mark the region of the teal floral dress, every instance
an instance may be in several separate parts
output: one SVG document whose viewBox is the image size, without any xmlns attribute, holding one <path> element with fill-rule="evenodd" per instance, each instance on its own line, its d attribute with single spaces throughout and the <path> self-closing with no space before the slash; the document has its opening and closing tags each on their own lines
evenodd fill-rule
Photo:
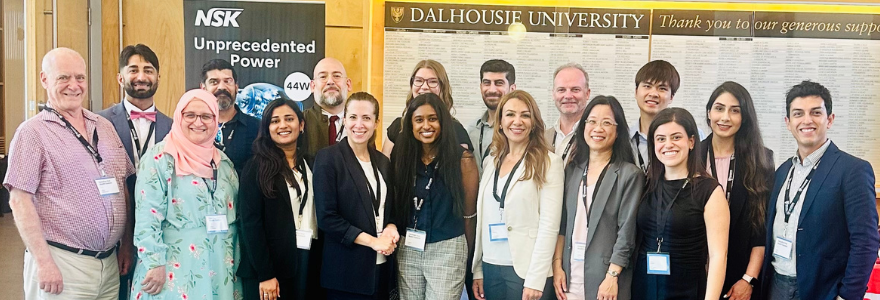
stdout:
<svg viewBox="0 0 880 300">
<path fill-rule="evenodd" d="M 152 299 L 202 299 L 225 300 L 241 299 L 241 283 L 234 274 L 239 262 L 239 252 L 236 209 L 239 182 L 231 161 L 221 152 L 221 162 L 218 166 L 218 179 L 216 189 L 212 198 L 213 181 L 192 175 L 176 176 L 174 159 L 162 151 L 166 143 L 160 142 L 150 149 L 141 161 L 137 175 L 138 179 L 135 188 L 135 218 L 134 241 L 139 259 L 134 273 L 131 295 L 131 300 Z M 141 290 L 141 283 L 150 269 L 165 265 L 165 285 L 159 294 L 149 295 Z M 226 233 L 208 233 L 206 223 L 207 215 L 225 215 L 229 225 Z"/>
</svg>

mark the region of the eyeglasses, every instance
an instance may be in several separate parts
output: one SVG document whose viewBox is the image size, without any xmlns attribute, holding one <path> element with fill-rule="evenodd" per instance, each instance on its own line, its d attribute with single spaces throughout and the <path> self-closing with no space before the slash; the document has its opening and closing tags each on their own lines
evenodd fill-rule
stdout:
<svg viewBox="0 0 880 300">
<path fill-rule="evenodd" d="M 603 120 L 600 122 L 596 120 L 588 120 L 587 119 L 586 124 L 591 126 L 592 127 L 600 126 L 603 128 L 612 128 L 617 125 L 617 124 L 609 120 Z"/>
<path fill-rule="evenodd" d="M 203 123 L 208 123 L 213 121 L 216 115 L 212 114 L 205 114 L 199 115 L 195 113 L 191 112 L 183 112 L 183 119 L 188 122 L 194 122 L 197 118 L 201 119 Z"/>
<path fill-rule="evenodd" d="M 319 82 L 324 83 L 331 81 L 338 82 L 343 79 L 346 78 L 340 74 L 333 74 L 329 76 L 325 74 L 319 74 L 315 79 L 315 81 Z"/>
<path fill-rule="evenodd" d="M 420 87 L 426 83 L 427 83 L 428 87 L 431 88 L 435 88 L 439 86 L 440 82 L 438 79 L 434 78 L 430 79 L 426 79 L 419 77 L 415 77 L 413 80 L 413 86 L 416 87 Z"/>
</svg>

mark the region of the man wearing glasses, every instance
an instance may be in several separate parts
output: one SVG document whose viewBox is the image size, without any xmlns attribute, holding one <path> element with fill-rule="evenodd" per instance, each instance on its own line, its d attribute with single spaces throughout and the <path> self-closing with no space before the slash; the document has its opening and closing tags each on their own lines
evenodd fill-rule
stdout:
<svg viewBox="0 0 880 300">
<path fill-rule="evenodd" d="M 333 145 L 344 137 L 343 122 L 343 115 L 344 103 L 352 86 L 352 80 L 348 78 L 344 67 L 340 61 L 334 58 L 327 57 L 318 62 L 314 69 L 313 79 L 310 83 L 310 89 L 314 95 L 315 105 L 304 112 L 306 131 L 308 138 L 308 147 L 305 153 L 312 157 L 322 148 Z"/>
<path fill-rule="evenodd" d="M 220 129 L 215 140 L 215 146 L 226 154 L 233 163 L 239 176 L 245 163 L 252 155 L 252 145 L 257 136 L 260 122 L 257 118 L 243 113 L 235 102 L 238 90 L 237 75 L 231 64 L 227 61 L 222 59 L 213 59 L 202 66 L 200 88 L 212 93 L 217 98 L 219 107 L 218 125 Z"/>
</svg>

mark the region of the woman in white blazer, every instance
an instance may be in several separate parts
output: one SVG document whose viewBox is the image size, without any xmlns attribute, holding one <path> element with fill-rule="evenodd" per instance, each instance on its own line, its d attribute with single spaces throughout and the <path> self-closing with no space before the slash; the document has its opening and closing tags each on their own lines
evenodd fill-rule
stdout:
<svg viewBox="0 0 880 300">
<path fill-rule="evenodd" d="M 551 152 L 543 136 L 545 126 L 534 98 L 526 92 L 518 90 L 510 93 L 500 100 L 498 113 L 494 117 L 498 128 L 493 137 L 491 155 L 484 162 L 477 203 L 478 222 L 476 233 L 473 269 L 474 277 L 473 289 L 477 299 L 521 299 L 525 300 L 556 299 L 553 287 L 551 262 L 555 248 L 561 215 L 564 184 L 564 167 L 561 158 Z"/>
</svg>

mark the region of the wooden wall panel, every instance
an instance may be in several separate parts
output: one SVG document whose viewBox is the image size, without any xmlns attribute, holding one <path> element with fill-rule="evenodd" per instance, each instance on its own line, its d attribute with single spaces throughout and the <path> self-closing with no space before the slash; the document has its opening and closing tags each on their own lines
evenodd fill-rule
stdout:
<svg viewBox="0 0 880 300">
<path fill-rule="evenodd" d="M 119 0 L 102 0 L 101 20 L 102 46 L 102 109 L 107 108 L 121 101 L 120 95 L 120 89 L 116 79 L 119 70 L 118 59 L 120 47 L 119 12 Z"/>
<path fill-rule="evenodd" d="M 325 33 L 325 56 L 335 58 L 341 61 L 346 70 L 348 76 L 352 81 L 352 92 L 364 90 L 364 86 L 366 65 L 364 41 L 364 30 L 361 28 L 339 28 L 327 27 Z"/>
<path fill-rule="evenodd" d="M 183 0 L 155 0 L 151 1 L 133 0 L 123 0 L 122 6 L 123 24 L 123 45 L 142 43 L 148 46 L 157 54 L 160 66 L 159 75 L 159 86 L 155 98 L 156 107 L 161 111 L 167 114 L 172 113 L 179 98 L 185 91 L 185 76 L 190 76 L 194 74 L 185 74 L 184 67 L 184 49 L 185 51 L 183 24 Z M 118 52 L 114 56 L 105 58 L 105 64 L 109 58 L 113 65 L 118 65 Z"/>
<path fill-rule="evenodd" d="M 326 8 L 326 26 L 333 26 L 363 27 L 364 23 L 363 22 L 367 17 L 364 13 L 364 6 L 369 4 L 364 0 L 328 0 L 325 2 Z"/>
</svg>

